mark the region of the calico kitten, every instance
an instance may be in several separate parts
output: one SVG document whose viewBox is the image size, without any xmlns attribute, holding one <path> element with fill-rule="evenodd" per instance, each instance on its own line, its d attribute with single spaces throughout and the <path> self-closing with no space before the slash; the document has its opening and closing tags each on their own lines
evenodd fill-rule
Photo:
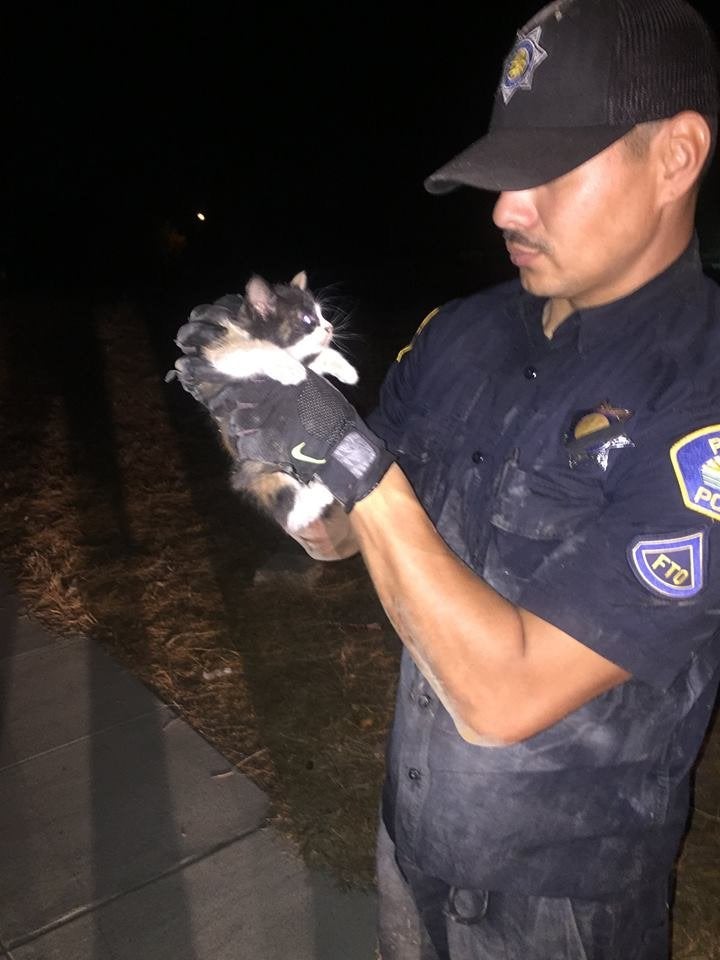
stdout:
<svg viewBox="0 0 720 960">
<path fill-rule="evenodd" d="M 323 315 L 319 304 L 307 288 L 306 273 L 300 272 L 288 284 L 271 285 L 257 275 L 247 282 L 244 296 L 226 296 L 213 305 L 224 309 L 215 312 L 212 320 L 223 328 L 221 336 L 202 348 L 203 355 L 216 369 L 232 378 L 241 379 L 264 375 L 286 384 L 300 383 L 306 376 L 306 367 L 321 375 L 330 374 L 345 384 L 355 384 L 358 379 L 357 371 L 340 353 L 331 347 L 333 327 Z M 320 517 L 334 499 L 325 486 L 317 480 L 304 485 L 288 474 L 277 470 L 275 465 L 249 460 L 239 461 L 235 459 L 231 479 L 233 488 L 247 496 L 292 534 Z"/>
</svg>

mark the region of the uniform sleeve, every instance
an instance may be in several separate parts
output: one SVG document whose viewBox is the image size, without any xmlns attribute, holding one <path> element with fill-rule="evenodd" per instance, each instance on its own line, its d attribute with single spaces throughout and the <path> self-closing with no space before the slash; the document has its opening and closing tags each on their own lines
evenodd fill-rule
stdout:
<svg viewBox="0 0 720 960">
<path fill-rule="evenodd" d="M 714 449 L 720 448 L 720 425 L 709 420 L 699 429 L 688 429 L 687 422 L 678 429 L 655 429 L 638 439 L 634 451 L 615 451 L 620 468 L 601 514 L 581 524 L 548 554 L 521 589 L 517 603 L 649 684 L 665 689 L 694 654 L 707 644 L 720 642 L 720 500 L 711 484 Z M 672 464 L 672 446 L 680 446 L 678 463 Z M 543 503 L 534 504 L 542 512 Z"/>
<path fill-rule="evenodd" d="M 383 439 L 391 452 L 397 453 L 397 447 L 410 408 L 418 396 L 428 368 L 441 353 L 452 336 L 453 320 L 459 300 L 435 309 L 424 318 L 409 344 L 400 350 L 395 361 L 390 368 L 381 387 L 378 405 L 367 418 L 367 423 L 376 434 Z"/>
</svg>

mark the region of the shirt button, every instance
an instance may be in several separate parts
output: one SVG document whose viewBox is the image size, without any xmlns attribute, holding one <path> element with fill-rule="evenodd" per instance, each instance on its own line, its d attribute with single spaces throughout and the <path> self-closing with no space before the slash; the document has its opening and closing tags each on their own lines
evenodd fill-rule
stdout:
<svg viewBox="0 0 720 960">
<path fill-rule="evenodd" d="M 473 452 L 471 459 L 476 464 L 484 462 L 485 458 L 484 454 L 479 449 Z"/>
<path fill-rule="evenodd" d="M 529 380 L 533 380 L 537 378 L 538 374 L 537 369 L 533 366 L 527 366 L 523 371 L 525 378 Z"/>
<path fill-rule="evenodd" d="M 430 705 L 431 701 L 431 697 L 426 694 L 422 694 L 418 699 L 418 704 L 421 708 L 426 709 Z"/>
<path fill-rule="evenodd" d="M 421 777 L 421 772 L 416 768 L 409 768 L 408 772 L 408 776 L 410 780 L 415 781 L 419 780 Z"/>
</svg>

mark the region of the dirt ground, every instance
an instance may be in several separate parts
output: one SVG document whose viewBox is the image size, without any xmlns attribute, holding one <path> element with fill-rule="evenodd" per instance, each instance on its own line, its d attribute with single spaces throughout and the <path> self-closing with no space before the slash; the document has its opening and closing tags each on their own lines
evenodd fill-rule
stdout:
<svg viewBox="0 0 720 960">
<path fill-rule="evenodd" d="M 372 883 L 372 848 L 385 742 L 394 693 L 399 646 L 358 559 L 327 565 L 309 561 L 292 543 L 227 490 L 227 462 L 203 413 L 177 386 L 162 382 L 175 354 L 171 334 L 183 319 L 187 307 L 147 297 L 143 300 L 17 299 L 3 303 L 0 363 L 0 434 L 2 438 L 0 541 L 3 559 L 29 612 L 59 631 L 93 635 L 272 796 L 275 821 L 298 845 L 310 863 L 327 863 L 347 885 Z M 698 772 L 692 821 L 679 870 L 674 935 L 676 960 L 720 959 L 720 731 L 709 737 Z M 390 326 L 379 308 L 361 303 L 351 324 L 367 333 L 349 349 L 359 360 L 364 386 L 355 397 L 362 410 L 374 393 L 382 371 L 422 316 L 414 303 Z"/>
</svg>

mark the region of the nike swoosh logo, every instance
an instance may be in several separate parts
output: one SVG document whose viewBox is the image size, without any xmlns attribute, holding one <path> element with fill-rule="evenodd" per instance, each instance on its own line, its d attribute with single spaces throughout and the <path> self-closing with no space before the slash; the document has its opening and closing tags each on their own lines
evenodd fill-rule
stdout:
<svg viewBox="0 0 720 960">
<path fill-rule="evenodd" d="M 292 457 L 300 461 L 321 465 L 327 463 L 326 459 L 318 459 L 308 456 L 303 453 L 303 449 L 305 445 L 305 441 L 296 445 L 291 451 Z"/>
</svg>

